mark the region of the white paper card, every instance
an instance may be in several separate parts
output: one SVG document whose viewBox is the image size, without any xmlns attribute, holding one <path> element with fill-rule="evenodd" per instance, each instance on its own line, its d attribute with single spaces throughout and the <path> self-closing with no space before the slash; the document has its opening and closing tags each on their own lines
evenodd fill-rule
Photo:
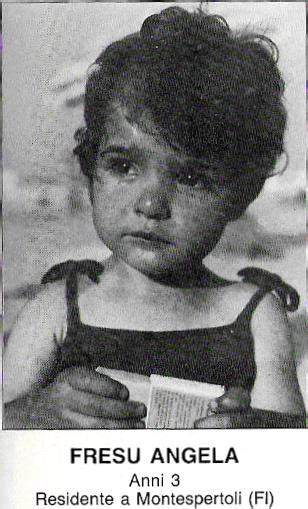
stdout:
<svg viewBox="0 0 308 509">
<path fill-rule="evenodd" d="M 194 427 L 194 422 L 198 419 L 206 416 L 209 401 L 222 395 L 224 391 L 221 386 L 176 378 L 157 375 L 145 376 L 118 370 L 106 369 L 98 366 L 97 370 L 99 373 L 107 375 L 125 385 L 129 389 L 130 399 L 142 402 L 147 405 L 147 412 L 146 427 L 154 429 L 188 429 Z"/>
</svg>

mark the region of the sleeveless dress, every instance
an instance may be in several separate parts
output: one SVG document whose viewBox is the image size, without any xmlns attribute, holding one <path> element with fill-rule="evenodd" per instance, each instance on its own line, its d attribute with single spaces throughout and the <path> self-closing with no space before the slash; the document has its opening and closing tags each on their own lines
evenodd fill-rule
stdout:
<svg viewBox="0 0 308 509">
<path fill-rule="evenodd" d="M 63 344 L 59 349 L 58 365 L 60 370 L 77 365 L 83 365 L 121 370 L 146 375 L 156 374 L 221 385 L 227 389 L 232 386 L 240 386 L 251 391 L 256 377 L 256 366 L 254 356 L 254 343 L 250 326 L 252 315 L 262 298 L 269 292 L 275 292 L 288 311 L 295 311 L 299 304 L 299 296 L 293 288 L 282 281 L 280 277 L 261 269 L 247 268 L 238 272 L 245 282 L 250 282 L 260 287 L 232 324 L 217 327 L 154 332 L 148 331 L 117 329 L 91 326 L 81 322 L 78 304 L 78 278 L 80 274 L 85 274 L 96 284 L 105 267 L 101 263 L 89 260 L 81 261 L 68 261 L 55 266 L 45 274 L 42 280 L 43 284 L 66 278 L 67 318 L 67 333 Z"/>
</svg>

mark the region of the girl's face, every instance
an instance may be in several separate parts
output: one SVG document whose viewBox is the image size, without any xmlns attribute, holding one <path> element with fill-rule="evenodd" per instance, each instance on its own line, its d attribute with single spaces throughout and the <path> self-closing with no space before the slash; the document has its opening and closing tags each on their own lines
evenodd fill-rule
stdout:
<svg viewBox="0 0 308 509">
<path fill-rule="evenodd" d="M 114 110 L 106 125 L 104 138 L 101 144 L 93 177 L 92 188 L 93 216 L 95 228 L 100 238 L 114 255 L 132 267 L 154 279 L 165 279 L 185 271 L 192 273 L 201 266 L 202 260 L 214 247 L 221 236 L 227 222 L 224 203 L 224 189 L 217 189 L 217 182 L 205 171 L 201 162 L 192 159 L 176 148 L 168 146 L 162 141 L 158 141 L 149 121 L 146 131 L 129 120 L 122 109 L 118 108 Z"/>
</svg>

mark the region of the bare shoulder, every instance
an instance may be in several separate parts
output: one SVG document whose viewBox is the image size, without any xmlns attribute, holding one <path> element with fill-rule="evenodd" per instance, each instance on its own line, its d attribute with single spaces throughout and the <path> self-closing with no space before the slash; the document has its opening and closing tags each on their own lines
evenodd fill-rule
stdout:
<svg viewBox="0 0 308 509">
<path fill-rule="evenodd" d="M 279 298 L 275 296 L 272 292 L 268 292 L 263 297 L 256 308 L 252 318 L 251 326 L 254 337 L 265 346 L 267 350 L 270 349 L 275 353 L 288 354 L 292 349 L 290 328 L 287 314 L 282 303 Z"/>
<path fill-rule="evenodd" d="M 281 353 L 281 355 L 289 355 L 292 349 L 291 334 L 287 314 L 282 302 L 273 292 L 269 291 L 255 301 L 254 307 L 251 318 L 251 329 L 255 342 L 255 347 L 261 346 L 264 353 L 275 355 Z M 249 283 L 240 283 L 232 286 L 232 297 L 238 301 L 243 308 L 247 305 L 256 294 L 260 291 L 260 287 Z"/>
<path fill-rule="evenodd" d="M 226 293 L 228 293 L 228 296 L 232 296 L 237 299 L 238 299 L 244 303 L 248 301 L 259 289 L 260 288 L 256 285 L 249 283 L 239 281 L 224 287 Z"/>
<path fill-rule="evenodd" d="M 65 285 L 65 281 L 58 281 L 60 282 L 50 283 L 43 286 L 35 298 L 28 301 L 22 309 L 17 318 L 14 329 L 23 327 L 25 331 L 29 331 L 33 329 L 40 332 L 43 337 L 45 332 L 49 332 L 52 336 L 56 336 L 60 340 L 64 333 L 66 326 L 67 308 L 66 304 Z"/>
<path fill-rule="evenodd" d="M 258 290 L 260 288 L 255 285 L 248 283 L 240 282 L 236 282 L 226 286 L 222 286 L 219 291 L 219 306 L 222 306 L 227 313 L 235 319 L 248 304 L 253 296 Z"/>
<path fill-rule="evenodd" d="M 254 330 L 260 326 L 274 327 L 276 328 L 280 326 L 282 330 L 287 325 L 288 321 L 286 313 L 282 303 L 270 290 L 255 302 L 255 309 L 252 315 L 252 321 L 251 325 Z M 239 312 L 245 308 L 256 294 L 262 289 L 258 286 L 250 283 L 242 282 L 237 282 L 235 283 L 223 288 L 223 299 L 230 302 L 235 306 L 236 306 Z"/>
<path fill-rule="evenodd" d="M 28 337 L 32 334 L 41 338 L 41 342 L 50 338 L 61 344 L 65 338 L 67 327 L 67 308 L 66 281 L 64 279 L 42 285 L 36 297 L 28 301 L 21 310 L 17 318 L 12 334 L 14 336 L 17 332 Z M 78 283 L 78 294 L 82 294 L 86 292 L 89 286 L 93 285 L 86 276 L 80 276 Z"/>
<path fill-rule="evenodd" d="M 282 360 L 293 358 L 293 351 L 290 328 L 287 313 L 280 299 L 270 291 L 269 291 L 255 301 L 253 306 L 250 325 L 252 334 L 254 338 L 255 349 L 258 360 L 263 359 L 275 358 L 276 365 Z M 256 294 L 260 291 L 260 287 L 249 283 L 240 282 L 232 285 L 226 288 L 225 297 L 231 306 L 236 306 L 236 312 L 239 314 L 251 301 Z"/>
</svg>

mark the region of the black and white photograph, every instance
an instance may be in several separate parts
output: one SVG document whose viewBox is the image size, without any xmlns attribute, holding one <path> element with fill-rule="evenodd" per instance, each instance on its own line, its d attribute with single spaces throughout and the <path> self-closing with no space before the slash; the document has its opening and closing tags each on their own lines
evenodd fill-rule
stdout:
<svg viewBox="0 0 308 509">
<path fill-rule="evenodd" d="M 305 319 L 305 167 L 306 133 L 305 88 L 305 4 L 300 2 L 108 3 L 67 3 L 3 4 L 3 56 L 4 292 L 3 423 L 4 430 L 149 429 L 203 429 L 304 428 L 306 424 L 307 333 Z"/>
</svg>

